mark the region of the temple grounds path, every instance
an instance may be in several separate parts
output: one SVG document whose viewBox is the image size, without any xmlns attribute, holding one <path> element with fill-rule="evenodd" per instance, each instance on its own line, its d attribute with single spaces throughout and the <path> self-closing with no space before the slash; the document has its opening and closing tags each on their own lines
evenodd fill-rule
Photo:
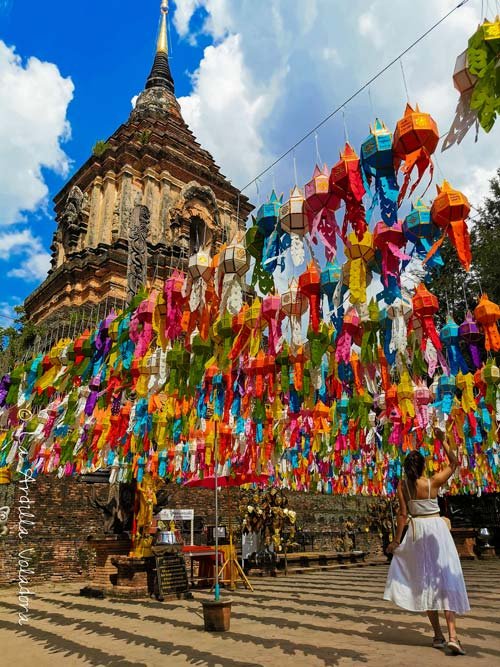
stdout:
<svg viewBox="0 0 500 667">
<path fill-rule="evenodd" d="M 173 667 L 191 665 L 217 667 L 314 667 L 356 665 L 387 667 L 406 665 L 484 667 L 500 665 L 500 560 L 463 563 L 472 607 L 471 612 L 460 620 L 459 633 L 468 652 L 467 658 L 453 657 L 429 647 L 431 635 L 422 615 L 407 613 L 382 600 L 387 565 L 313 572 L 278 578 L 254 578 L 255 593 L 241 589 L 231 595 L 234 601 L 230 631 L 220 636 L 204 632 L 200 600 L 210 595 L 205 592 L 195 592 L 195 601 L 147 601 L 97 600 L 78 597 L 78 584 L 35 584 L 30 588 L 37 594 L 31 601 L 28 625 L 18 626 L 16 588 L 0 591 L 0 665 L 16 667 L 100 666 L 121 667 Z"/>
</svg>

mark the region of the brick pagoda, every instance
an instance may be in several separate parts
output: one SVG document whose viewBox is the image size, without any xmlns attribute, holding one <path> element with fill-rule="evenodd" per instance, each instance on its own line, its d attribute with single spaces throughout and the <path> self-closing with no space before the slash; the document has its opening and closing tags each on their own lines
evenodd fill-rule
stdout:
<svg viewBox="0 0 500 667">
<path fill-rule="evenodd" d="M 45 281 L 26 299 L 25 306 L 30 320 L 36 323 L 65 319 L 70 309 L 91 309 L 102 303 L 103 310 L 122 305 L 126 298 L 129 234 L 134 208 L 144 206 L 148 208 L 147 255 L 147 274 L 149 287 L 164 280 L 173 267 L 183 267 L 188 257 L 203 243 L 212 242 L 213 252 L 247 217 L 251 209 L 246 197 L 240 197 L 237 217 L 239 191 L 222 175 L 211 155 L 198 144 L 182 117 L 169 65 L 167 34 L 167 3 L 163 1 L 161 24 L 153 66 L 129 119 L 104 143 L 94 148 L 94 153 L 54 198 L 57 227 L 53 237 L 51 269 Z"/>
</svg>

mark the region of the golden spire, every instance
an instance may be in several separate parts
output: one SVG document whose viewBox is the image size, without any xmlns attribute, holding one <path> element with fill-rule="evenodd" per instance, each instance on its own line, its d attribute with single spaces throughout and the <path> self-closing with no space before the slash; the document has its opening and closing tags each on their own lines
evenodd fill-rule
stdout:
<svg viewBox="0 0 500 667">
<path fill-rule="evenodd" d="M 163 53 L 168 54 L 167 22 L 168 8 L 168 0 L 162 0 L 161 5 L 161 21 L 160 30 L 157 43 L 157 53 Z"/>
</svg>

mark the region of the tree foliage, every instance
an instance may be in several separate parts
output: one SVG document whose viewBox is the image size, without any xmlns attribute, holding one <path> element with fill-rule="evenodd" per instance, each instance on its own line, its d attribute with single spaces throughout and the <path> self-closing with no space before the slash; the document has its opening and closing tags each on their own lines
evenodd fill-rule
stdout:
<svg viewBox="0 0 500 667">
<path fill-rule="evenodd" d="M 46 334 L 46 328 L 42 325 L 36 325 L 29 321 L 23 306 L 16 306 L 14 309 L 16 316 L 12 324 L 7 327 L 0 327 L 0 371 L 2 374 L 13 368 L 18 363 L 22 360 L 26 353 L 33 349 L 36 338 Z"/>
</svg>

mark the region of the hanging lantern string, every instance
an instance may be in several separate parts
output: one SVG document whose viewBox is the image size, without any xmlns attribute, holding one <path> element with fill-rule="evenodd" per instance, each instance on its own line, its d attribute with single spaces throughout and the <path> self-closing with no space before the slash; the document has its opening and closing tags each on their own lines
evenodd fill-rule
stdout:
<svg viewBox="0 0 500 667">
<path fill-rule="evenodd" d="M 464 299 L 466 306 L 466 311 L 470 310 L 469 309 L 469 307 L 466 293 L 465 282 L 463 282 L 462 285 L 464 295 Z"/>
<path fill-rule="evenodd" d="M 439 172 L 441 179 L 444 180 L 444 175 L 436 155 L 434 153 L 433 157 Z"/>
<path fill-rule="evenodd" d="M 295 152 L 293 155 L 293 165 L 294 173 L 295 185 L 298 185 L 298 181 L 297 166 Z"/>
<path fill-rule="evenodd" d="M 372 97 L 371 91 L 371 87 L 368 87 L 368 95 L 370 107 L 372 118 L 375 118 L 375 112 Z"/>
<path fill-rule="evenodd" d="M 345 108 L 342 108 L 343 130 L 344 128 L 344 139 L 346 143 L 349 143 L 349 137 L 347 128 L 346 119 Z"/>
<path fill-rule="evenodd" d="M 314 137 L 315 141 L 316 155 L 318 165 L 321 169 L 322 163 L 322 162 L 319 150 L 318 134 L 319 133 L 315 132 Z"/>
<path fill-rule="evenodd" d="M 400 58 L 406 54 L 441 24 L 458 9 L 466 5 L 471 0 L 461 0 L 458 4 L 428 29 L 384 67 L 353 93 L 336 108 L 326 116 L 314 127 L 310 130 L 281 155 L 242 188 L 242 193 L 252 185 L 256 178 L 260 178 L 263 176 L 292 152 L 327 122 L 341 111 L 343 107 L 349 103 L 365 90 L 376 80 L 396 63 Z"/>
<path fill-rule="evenodd" d="M 408 88 L 407 81 L 405 73 L 404 66 L 402 58 L 399 59 L 399 60 L 402 76 L 407 102 L 409 103 L 410 101 Z"/>
</svg>

